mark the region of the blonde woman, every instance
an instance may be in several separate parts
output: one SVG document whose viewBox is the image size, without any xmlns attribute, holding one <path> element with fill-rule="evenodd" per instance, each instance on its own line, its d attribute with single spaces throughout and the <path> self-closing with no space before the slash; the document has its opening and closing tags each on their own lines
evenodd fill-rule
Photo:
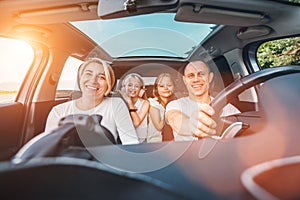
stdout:
<svg viewBox="0 0 300 200">
<path fill-rule="evenodd" d="M 113 134 L 115 141 L 119 137 L 123 145 L 124 144 L 136 144 L 138 141 L 136 133 L 125 103 L 121 98 L 113 97 L 107 97 L 114 85 L 115 81 L 115 76 L 111 66 L 102 60 L 97 58 L 93 58 L 86 61 L 79 67 L 77 79 L 79 88 L 83 95 L 78 99 L 66 102 L 53 107 L 48 116 L 45 132 L 49 132 L 58 126 L 59 121 L 61 118 L 71 114 L 85 114 L 90 115 L 97 114 L 102 115 L 101 125 L 107 128 Z"/>
<path fill-rule="evenodd" d="M 171 75 L 168 73 L 162 73 L 157 77 L 155 81 L 153 90 L 153 94 L 155 98 L 149 98 L 150 105 L 149 116 L 150 114 L 148 129 L 147 143 L 154 142 L 162 142 L 162 131 L 165 124 L 165 117 L 164 119 L 166 105 L 172 100 L 174 99 L 174 84 L 172 80 Z"/>
<path fill-rule="evenodd" d="M 132 74 L 129 74 L 123 79 L 122 84 L 122 88 L 120 92 L 127 103 L 128 105 L 130 115 L 134 125 L 136 128 L 137 135 L 140 143 L 145 142 L 146 142 L 147 132 L 147 117 L 150 105 L 147 99 L 147 97 L 144 89 L 145 87 L 144 82 L 142 78 L 139 74 L 135 73 L 130 73 Z"/>
</svg>

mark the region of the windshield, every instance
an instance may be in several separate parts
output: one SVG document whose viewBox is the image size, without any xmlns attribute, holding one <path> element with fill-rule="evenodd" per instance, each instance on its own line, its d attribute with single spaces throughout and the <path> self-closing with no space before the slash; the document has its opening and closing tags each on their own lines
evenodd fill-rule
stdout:
<svg viewBox="0 0 300 200">
<path fill-rule="evenodd" d="M 212 31 L 215 26 L 214 24 L 201 24 L 181 22 L 176 22 L 174 19 L 175 14 L 167 13 L 161 13 L 159 14 L 151 14 L 122 18 L 107 20 L 92 20 L 88 21 L 70 22 L 76 27 L 93 40 L 114 58 L 119 57 L 146 56 L 166 56 L 186 58 L 193 49 L 196 46 Z"/>
</svg>

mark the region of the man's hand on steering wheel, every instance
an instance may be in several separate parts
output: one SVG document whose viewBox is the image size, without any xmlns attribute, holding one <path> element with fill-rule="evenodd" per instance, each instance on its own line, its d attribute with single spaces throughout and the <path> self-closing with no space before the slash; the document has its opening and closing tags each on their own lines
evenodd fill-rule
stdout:
<svg viewBox="0 0 300 200">
<path fill-rule="evenodd" d="M 193 135 L 194 136 L 200 138 L 208 137 L 216 134 L 216 129 L 215 131 L 216 126 L 216 122 L 210 117 L 215 113 L 213 108 L 208 104 L 198 104 L 198 110 L 194 111 L 191 116 L 189 121 L 189 125 L 191 132 Z"/>
</svg>

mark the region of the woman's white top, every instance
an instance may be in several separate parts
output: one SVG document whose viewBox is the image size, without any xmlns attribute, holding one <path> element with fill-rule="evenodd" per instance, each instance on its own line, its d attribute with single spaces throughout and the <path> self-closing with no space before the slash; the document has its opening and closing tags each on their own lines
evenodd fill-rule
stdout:
<svg viewBox="0 0 300 200">
<path fill-rule="evenodd" d="M 119 134 L 122 144 L 137 144 L 138 142 L 137 135 L 129 113 L 126 105 L 122 99 L 114 97 L 105 97 L 101 103 L 94 108 L 87 110 L 80 110 L 76 105 L 75 100 L 67 102 L 57 105 L 53 107 L 48 116 L 46 124 L 45 132 L 49 132 L 58 127 L 58 122 L 59 124 L 60 119 L 68 115 L 75 114 L 85 114 L 90 115 L 97 114 L 102 115 L 101 125 L 108 129 L 113 135 L 116 141 Z"/>
</svg>

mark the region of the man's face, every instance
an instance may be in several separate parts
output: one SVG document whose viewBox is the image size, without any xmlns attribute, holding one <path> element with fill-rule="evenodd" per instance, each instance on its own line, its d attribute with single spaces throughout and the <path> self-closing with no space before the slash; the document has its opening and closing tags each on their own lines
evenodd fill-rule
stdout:
<svg viewBox="0 0 300 200">
<path fill-rule="evenodd" d="M 213 77 L 213 73 L 209 71 L 208 66 L 207 68 L 206 64 L 201 61 L 196 61 L 188 64 L 185 69 L 183 79 L 186 86 L 188 90 L 190 95 L 192 95 L 196 97 L 199 97 L 204 95 L 208 95 L 209 88 L 209 84 L 211 83 Z"/>
</svg>

